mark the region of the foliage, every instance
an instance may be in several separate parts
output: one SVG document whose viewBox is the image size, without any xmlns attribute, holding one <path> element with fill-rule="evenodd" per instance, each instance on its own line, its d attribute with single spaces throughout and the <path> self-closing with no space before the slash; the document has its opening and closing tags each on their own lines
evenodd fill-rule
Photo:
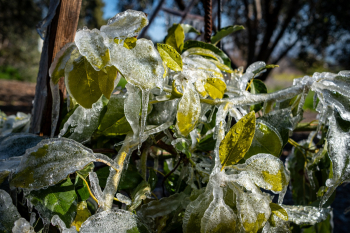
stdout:
<svg viewBox="0 0 350 233">
<path fill-rule="evenodd" d="M 0 119 L 1 134 L 8 136 L 0 138 L 2 151 L 16 151 L 0 161 L 0 180 L 4 189 L 12 189 L 28 203 L 17 203 L 18 211 L 6 190 L 0 190 L 0 227 L 6 232 L 11 230 L 37 232 L 47 227 L 50 222 L 63 232 L 185 232 L 288 232 L 299 227 L 308 227 L 308 233 L 323 227 L 330 229 L 330 207 L 336 187 L 349 180 L 350 109 L 349 102 L 350 72 L 342 71 L 337 74 L 319 73 L 294 80 L 292 87 L 268 94 L 264 83 L 256 80 L 263 72 L 276 66 L 258 62 L 251 64 L 244 72 L 242 67 L 232 71 L 228 55 L 214 45 L 198 41 L 184 41 L 185 30 L 181 24 L 172 26 L 163 44 L 154 45 L 150 40 L 136 38 L 141 29 L 149 24 L 146 15 L 141 12 L 129 10 L 118 14 L 99 30 L 84 29 L 77 32 L 74 43 L 67 46 L 59 53 L 50 69 L 52 83 L 56 83 L 60 76 L 64 75 L 68 94 L 67 107 L 69 111 L 62 122 L 59 137 L 46 139 L 30 134 L 9 134 L 25 130 L 24 123 L 20 129 L 15 118 L 11 123 L 3 113 Z M 314 99 L 319 121 L 301 125 L 306 94 L 312 90 L 316 94 Z M 292 132 L 300 129 L 314 129 L 307 141 L 297 143 L 290 138 Z M 286 143 L 292 144 L 294 149 L 285 166 L 279 157 Z M 296 205 L 283 205 L 283 199 L 290 182 Z M 312 140 L 320 135 L 320 143 L 316 146 Z M 53 114 L 53 125 L 57 120 L 58 114 Z M 24 143 L 20 146 L 15 144 L 19 139 Z M 227 34 L 223 32 L 215 41 Z M 52 106 L 55 112 L 60 106 Z M 32 213 L 28 219 L 27 209 Z"/>
</svg>

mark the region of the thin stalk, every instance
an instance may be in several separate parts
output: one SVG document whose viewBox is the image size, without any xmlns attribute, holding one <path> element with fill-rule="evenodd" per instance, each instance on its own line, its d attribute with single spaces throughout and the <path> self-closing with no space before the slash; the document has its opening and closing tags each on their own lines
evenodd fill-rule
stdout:
<svg viewBox="0 0 350 233">
<path fill-rule="evenodd" d="M 91 197 L 95 200 L 97 204 L 99 203 L 97 199 L 93 194 L 90 189 L 88 184 L 85 178 L 82 177 L 84 176 L 82 176 L 78 173 L 76 173 L 84 182 L 85 183 L 89 193 Z"/>
</svg>

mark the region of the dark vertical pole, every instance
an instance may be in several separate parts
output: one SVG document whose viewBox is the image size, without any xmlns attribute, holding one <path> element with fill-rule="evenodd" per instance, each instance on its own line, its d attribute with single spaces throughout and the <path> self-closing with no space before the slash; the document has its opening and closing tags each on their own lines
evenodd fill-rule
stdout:
<svg viewBox="0 0 350 233">
<path fill-rule="evenodd" d="M 217 15 L 217 31 L 220 31 L 221 27 L 221 20 L 222 4 L 222 0 L 218 0 L 217 3 L 218 3 L 217 10 L 218 8 Z M 222 48 L 222 43 L 219 41 L 217 45 L 217 48 L 218 46 L 221 50 Z"/>
<path fill-rule="evenodd" d="M 212 1 L 210 0 L 206 0 L 204 1 L 205 5 L 204 7 L 205 9 L 205 15 L 204 19 L 205 23 L 205 33 L 204 38 L 206 42 L 210 43 L 211 39 L 212 29 Z"/>
</svg>

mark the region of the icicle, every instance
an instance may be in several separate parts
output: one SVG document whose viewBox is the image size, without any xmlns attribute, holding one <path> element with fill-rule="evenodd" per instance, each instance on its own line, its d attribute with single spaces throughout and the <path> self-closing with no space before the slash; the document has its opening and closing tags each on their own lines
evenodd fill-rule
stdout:
<svg viewBox="0 0 350 233">
<path fill-rule="evenodd" d="M 126 87 L 127 91 L 127 98 L 125 98 L 124 103 L 124 108 L 125 116 L 127 120 L 132 128 L 134 135 L 133 133 L 133 138 L 136 139 L 140 134 L 140 123 L 139 125 L 140 115 L 139 115 L 141 108 L 141 99 L 139 93 L 140 89 L 136 87 L 131 84 L 127 83 L 125 87 Z"/>
<path fill-rule="evenodd" d="M 56 86 L 53 82 L 51 78 L 50 80 L 50 86 L 52 94 L 52 118 L 51 129 L 51 133 L 50 137 L 53 138 L 56 130 L 57 124 L 59 118 L 60 102 L 59 90 L 58 83 Z"/>
<path fill-rule="evenodd" d="M 141 90 L 142 94 L 142 107 L 141 120 L 140 133 L 139 137 L 138 152 L 139 156 L 141 154 L 140 149 L 142 144 L 142 140 L 145 128 L 147 116 L 148 106 L 149 99 L 149 95 L 150 91 L 148 90 Z"/>
<path fill-rule="evenodd" d="M 34 224 L 36 220 L 36 213 L 34 212 L 32 212 L 30 216 L 30 225 L 33 226 L 34 226 Z"/>
</svg>

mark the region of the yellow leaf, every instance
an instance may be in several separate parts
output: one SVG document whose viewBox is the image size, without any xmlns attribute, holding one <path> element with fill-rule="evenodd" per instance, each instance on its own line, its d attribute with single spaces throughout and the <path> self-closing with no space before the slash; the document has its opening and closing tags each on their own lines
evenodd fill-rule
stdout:
<svg viewBox="0 0 350 233">
<path fill-rule="evenodd" d="M 222 58 L 213 52 L 211 50 L 198 47 L 194 47 L 189 49 L 184 52 L 184 56 L 193 55 L 200 55 L 198 56 L 208 57 L 213 59 L 221 63 L 223 63 L 223 62 Z"/>
<path fill-rule="evenodd" d="M 102 70 L 98 72 L 98 77 L 99 87 L 102 93 L 105 96 L 109 99 L 112 92 L 114 88 L 114 80 L 116 79 L 117 75 L 117 69 L 113 66 L 107 66 Z"/>
<path fill-rule="evenodd" d="M 184 93 L 178 105 L 177 120 L 176 127 L 180 133 L 184 136 L 187 136 L 195 127 L 199 118 L 200 112 L 201 111 L 199 95 L 198 94 L 194 89 L 193 85 L 191 83 L 187 83 Z"/>
<path fill-rule="evenodd" d="M 279 205 L 274 203 L 270 203 L 271 212 L 274 214 L 278 217 L 285 221 L 288 221 L 288 215 L 285 209 L 284 209 Z"/>
<path fill-rule="evenodd" d="M 216 78 L 208 78 L 206 83 L 204 85 L 206 91 L 209 95 L 211 98 L 215 99 L 219 98 L 219 99 L 223 98 L 224 93 L 226 89 L 226 85 L 225 82 L 220 79 Z"/>
<path fill-rule="evenodd" d="M 220 70 L 225 72 L 228 73 L 233 73 L 233 70 L 224 64 L 216 60 L 209 60 L 216 65 Z"/>
<path fill-rule="evenodd" d="M 137 38 L 133 37 L 129 38 L 124 39 L 126 40 L 115 38 L 114 37 L 114 42 L 118 44 L 122 43 L 123 41 L 123 46 L 128 49 L 131 49 L 135 47 L 136 45 Z"/>
<path fill-rule="evenodd" d="M 226 165 L 234 165 L 242 159 L 249 148 L 252 142 L 254 136 L 255 130 L 255 113 L 256 112 L 252 111 L 237 122 L 230 130 L 222 141 L 219 148 L 219 154 L 222 166 L 222 170 Z"/>
<path fill-rule="evenodd" d="M 160 44 L 158 43 L 157 45 L 158 51 L 162 59 L 169 68 L 175 71 L 182 71 L 182 65 L 183 67 L 182 59 L 180 55 L 172 46 L 165 44 Z"/>
<path fill-rule="evenodd" d="M 173 26 L 168 29 L 168 34 L 166 38 L 165 39 L 165 43 L 173 47 L 180 53 L 182 50 L 183 49 L 185 36 L 184 31 L 181 25 L 179 24 L 174 24 Z"/>
<path fill-rule="evenodd" d="M 75 218 L 71 225 L 71 226 L 75 226 L 77 231 L 79 231 L 82 224 L 82 223 L 86 221 L 86 219 L 90 217 L 91 215 L 91 214 L 87 206 L 87 203 L 85 201 L 81 201 L 83 202 L 78 203 L 77 208 L 77 213 Z"/>
</svg>

